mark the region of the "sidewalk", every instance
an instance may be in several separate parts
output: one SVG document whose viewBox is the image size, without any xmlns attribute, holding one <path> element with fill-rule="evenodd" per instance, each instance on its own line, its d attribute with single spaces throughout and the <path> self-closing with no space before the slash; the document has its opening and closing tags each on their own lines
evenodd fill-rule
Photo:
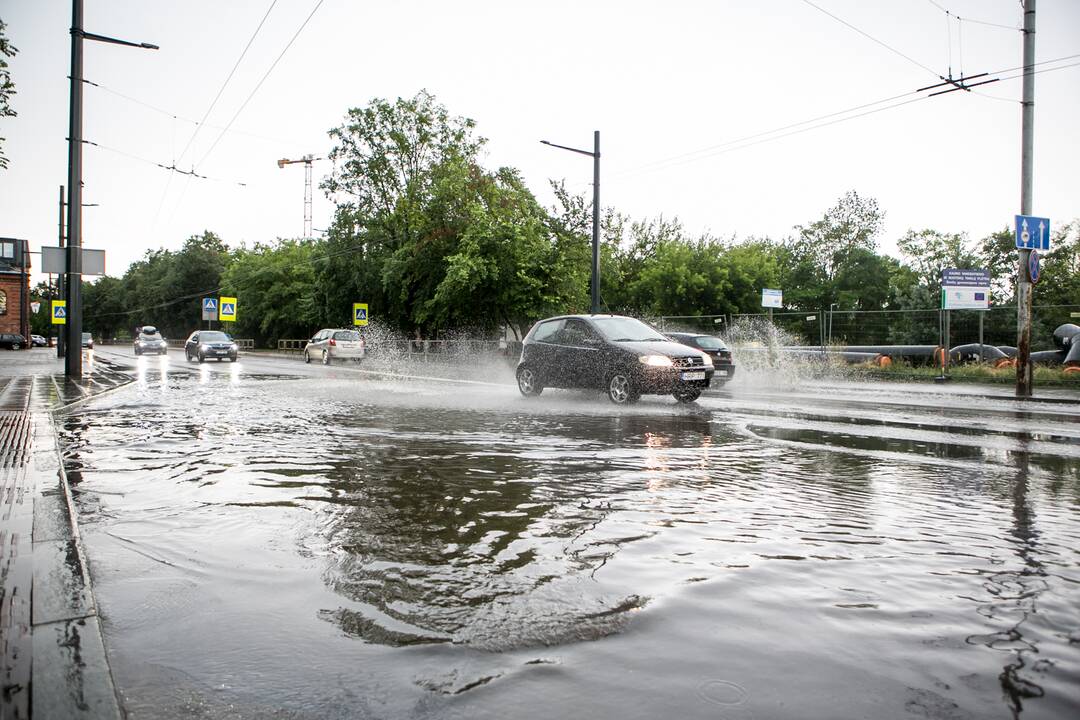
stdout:
<svg viewBox="0 0 1080 720">
<path fill-rule="evenodd" d="M 79 383 L 68 382 L 62 374 L 62 361 L 55 359 L 55 349 L 43 348 L 38 352 L 26 351 L 0 356 L 0 685 L 0 718 L 122 718 L 104 648 L 89 575 L 58 443 L 58 422 L 65 409 L 130 382 L 130 377 L 98 361 Z"/>
</svg>

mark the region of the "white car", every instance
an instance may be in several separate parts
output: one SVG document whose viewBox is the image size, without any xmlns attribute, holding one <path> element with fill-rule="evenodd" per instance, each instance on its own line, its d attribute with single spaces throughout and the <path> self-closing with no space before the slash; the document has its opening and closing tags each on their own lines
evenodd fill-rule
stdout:
<svg viewBox="0 0 1080 720">
<path fill-rule="evenodd" d="M 314 359 L 318 359 L 325 365 L 329 365 L 333 360 L 346 359 L 353 360 L 358 362 L 365 357 L 365 343 L 359 332 L 353 329 L 338 328 L 322 329 L 308 341 L 303 350 L 303 358 L 305 363 L 309 363 Z"/>
</svg>

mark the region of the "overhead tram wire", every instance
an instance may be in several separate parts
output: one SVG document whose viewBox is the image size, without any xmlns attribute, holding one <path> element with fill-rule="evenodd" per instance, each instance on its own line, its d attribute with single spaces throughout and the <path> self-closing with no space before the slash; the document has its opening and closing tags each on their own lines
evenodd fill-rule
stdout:
<svg viewBox="0 0 1080 720">
<path fill-rule="evenodd" d="M 227 132 L 270 75 L 321 6 L 325 0 L 318 0 L 314 7 L 275 60 L 230 120 L 211 146 L 199 161 L 197 166 L 202 166 Z"/>
<path fill-rule="evenodd" d="M 772 138 L 765 137 L 796 128 L 885 103 L 916 95 L 920 92 L 916 90 L 812 118 L 684 153 L 656 160 L 637 166 L 612 172 L 611 175 L 617 177 L 673 167 L 684 163 L 678 161 L 690 162 L 723 154 L 729 149 L 741 149 L 797 133 L 789 133 Z M 829 123 L 817 125 L 807 130 L 823 127 L 849 119 L 853 119 L 909 103 L 905 102 L 896 104 L 870 112 L 858 114 Z M 1034 63 L 1033 67 L 1080 58 L 1079 53 Z M 1023 70 L 1024 66 L 1016 66 L 990 72 L 986 75 L 999 75 L 1019 70 Z M 1036 71 L 1036 74 L 1075 66 L 1067 65 L 1057 68 L 1052 68 Z M 1001 80 L 1009 80 L 1021 77 L 1022 74 L 999 78 Z M 758 138 L 766 138 L 760 142 L 747 143 Z M 736 148 L 729 148 L 734 145 L 740 145 Z"/>
<path fill-rule="evenodd" d="M 202 120 L 196 123 L 196 127 L 180 155 L 179 159 L 183 159 L 212 111 L 259 33 L 276 4 L 277 0 L 272 0 L 266 12 L 247 43 L 244 49 L 204 114 Z M 156 227 L 157 222 L 171 186 L 172 176 L 167 181 L 151 224 L 151 234 Z M 181 202 L 191 179 L 190 176 L 181 194 Z"/>
<path fill-rule="evenodd" d="M 946 14 L 968 22 L 1017 32 L 1021 32 L 1023 28 L 1016 26 L 1011 27 L 1002 24 L 975 19 L 968 17 L 962 18 L 934 0 L 928 0 L 929 3 Z"/>
<path fill-rule="evenodd" d="M 729 146 L 741 143 L 820 121 L 918 94 L 916 90 L 901 94 L 808 119 L 735 139 L 678 155 L 654 161 L 635 167 L 610 173 L 615 176 L 654 169 L 664 169 L 656 166 L 666 166 L 672 162 L 697 156 L 709 157 L 716 153 L 710 151 L 720 150 Z"/>
<path fill-rule="evenodd" d="M 231 70 L 204 114 L 180 155 L 181 161 L 186 154 L 225 90 L 265 23 L 271 12 L 276 5 L 277 0 L 272 0 L 270 5 Z"/>
<path fill-rule="evenodd" d="M 938 77 L 938 72 L 882 41 L 872 36 L 864 31 L 816 4 L 810 0 L 803 0 L 803 2 L 851 29 L 875 43 L 881 46 L 930 73 Z"/>
<path fill-rule="evenodd" d="M 154 105 L 128 95 L 96 82 L 83 78 L 84 83 L 108 93 L 115 95 L 135 104 L 142 106 L 173 119 L 194 125 L 223 131 L 224 127 L 210 123 L 200 122 L 185 116 Z M 307 147 L 309 143 L 263 135 L 240 129 L 232 128 L 228 132 L 265 141 L 269 143 L 294 145 L 298 147 Z"/>
<path fill-rule="evenodd" d="M 175 166 L 175 164 L 168 165 L 136 155 L 131 153 L 94 142 L 86 139 L 82 139 L 82 143 L 138 161 L 155 166 L 174 173 L 185 175 L 199 179 L 207 180 L 229 184 L 234 184 L 243 187 L 247 187 L 246 183 L 238 181 L 221 179 L 199 174 L 193 170 L 186 171 Z"/>
</svg>

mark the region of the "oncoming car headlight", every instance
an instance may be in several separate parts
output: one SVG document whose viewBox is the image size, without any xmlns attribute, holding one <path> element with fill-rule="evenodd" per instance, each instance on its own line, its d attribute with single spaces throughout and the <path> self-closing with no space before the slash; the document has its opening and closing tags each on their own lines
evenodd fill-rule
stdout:
<svg viewBox="0 0 1080 720">
<path fill-rule="evenodd" d="M 640 362 L 646 365 L 654 367 L 671 367 L 673 364 L 671 358 L 663 355 L 646 355 L 638 357 Z"/>
</svg>

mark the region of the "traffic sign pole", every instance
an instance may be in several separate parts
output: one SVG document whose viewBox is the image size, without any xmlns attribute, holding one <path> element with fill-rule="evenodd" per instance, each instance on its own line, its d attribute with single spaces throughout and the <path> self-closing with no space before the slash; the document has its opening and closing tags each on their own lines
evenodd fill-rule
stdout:
<svg viewBox="0 0 1080 720">
<path fill-rule="evenodd" d="M 1021 215 L 1030 216 L 1032 209 L 1033 138 L 1034 114 L 1035 13 L 1037 0 L 1026 0 L 1024 7 L 1023 50 L 1024 68 L 1023 73 L 1022 104 Z M 1033 391 L 1033 375 L 1030 357 L 1030 345 L 1032 314 L 1032 287 L 1028 275 L 1028 264 L 1031 251 L 1029 247 L 1020 249 L 1017 276 L 1017 302 L 1018 324 L 1016 379 L 1016 396 L 1020 398 L 1030 398 Z"/>
</svg>

